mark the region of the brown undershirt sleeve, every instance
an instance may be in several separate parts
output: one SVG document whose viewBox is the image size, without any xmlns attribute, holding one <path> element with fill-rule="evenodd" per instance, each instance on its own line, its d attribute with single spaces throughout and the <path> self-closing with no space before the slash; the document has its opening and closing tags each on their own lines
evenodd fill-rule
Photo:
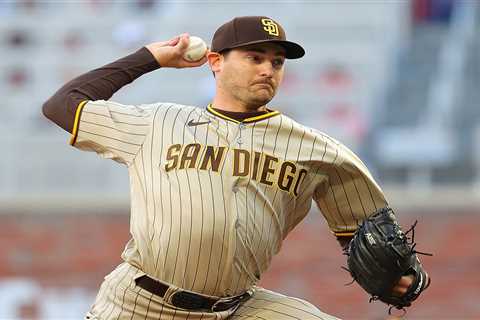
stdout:
<svg viewBox="0 0 480 320">
<path fill-rule="evenodd" d="M 144 74 L 160 68 L 158 63 L 148 49 L 144 47 L 136 52 L 104 66 L 88 72 L 72 80 L 59 89 L 55 94 L 43 104 L 42 112 L 45 116 L 68 132 L 72 132 L 76 111 L 80 102 L 86 100 L 107 100 L 117 91 L 124 86 L 132 82 L 139 77 Z"/>
</svg>

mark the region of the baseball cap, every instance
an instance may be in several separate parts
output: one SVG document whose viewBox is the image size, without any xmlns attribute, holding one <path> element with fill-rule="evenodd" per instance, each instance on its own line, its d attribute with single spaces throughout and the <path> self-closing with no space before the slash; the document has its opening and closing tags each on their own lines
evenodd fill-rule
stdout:
<svg viewBox="0 0 480 320">
<path fill-rule="evenodd" d="M 279 43 L 286 51 L 286 59 L 293 59 L 301 58 L 305 53 L 303 47 L 296 43 L 286 40 L 286 35 L 284 30 L 281 25 L 269 17 L 263 16 L 244 16 L 237 17 L 227 22 L 218 28 L 215 33 L 212 41 L 211 50 L 215 52 L 220 52 L 227 49 L 231 49 L 253 44 L 268 42 Z"/>
</svg>

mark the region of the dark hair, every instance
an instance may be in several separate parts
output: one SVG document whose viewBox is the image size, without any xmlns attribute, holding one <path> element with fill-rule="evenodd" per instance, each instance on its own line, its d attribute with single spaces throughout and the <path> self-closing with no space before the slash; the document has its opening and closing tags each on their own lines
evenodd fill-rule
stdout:
<svg viewBox="0 0 480 320">
<path fill-rule="evenodd" d="M 229 54 L 232 49 L 226 49 L 224 50 L 223 50 L 219 52 L 218 53 L 222 55 L 222 57 L 223 55 L 225 59 L 227 58 Z M 212 70 L 212 73 L 215 79 L 215 74 Z"/>
<path fill-rule="evenodd" d="M 226 58 L 227 58 L 232 49 L 227 49 L 220 51 L 219 54 L 223 55 L 225 59 Z"/>
</svg>

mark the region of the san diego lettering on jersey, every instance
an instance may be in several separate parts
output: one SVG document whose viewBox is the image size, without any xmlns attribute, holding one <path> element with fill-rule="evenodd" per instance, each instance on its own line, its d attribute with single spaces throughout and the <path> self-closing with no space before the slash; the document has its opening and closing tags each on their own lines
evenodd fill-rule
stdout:
<svg viewBox="0 0 480 320">
<path fill-rule="evenodd" d="M 203 145 L 196 143 L 186 144 L 188 145 L 174 144 L 169 146 L 166 155 L 166 163 L 164 167 L 167 172 L 176 169 L 189 169 L 210 170 L 214 172 L 218 172 L 222 166 L 222 163 L 228 158 L 232 159 L 232 176 L 237 177 L 249 177 L 253 180 L 265 185 L 278 187 L 282 191 L 298 196 L 299 187 L 307 174 L 307 169 L 299 167 L 296 163 L 289 161 L 284 161 L 277 157 L 268 154 L 255 151 L 251 152 L 247 150 L 235 148 L 231 149 L 224 146 L 219 146 Z M 231 156 L 227 157 L 230 151 Z"/>
</svg>

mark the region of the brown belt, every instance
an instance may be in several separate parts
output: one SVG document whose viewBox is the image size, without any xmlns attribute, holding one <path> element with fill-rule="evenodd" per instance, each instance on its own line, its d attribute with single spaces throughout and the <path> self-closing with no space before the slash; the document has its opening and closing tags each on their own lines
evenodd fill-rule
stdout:
<svg viewBox="0 0 480 320">
<path fill-rule="evenodd" d="M 171 298 L 171 303 L 176 307 L 189 310 L 204 309 L 210 310 L 214 312 L 227 310 L 239 306 L 237 305 L 251 297 L 251 293 L 248 291 L 240 295 L 216 299 L 186 291 L 176 291 Z M 154 294 L 163 298 L 169 287 L 168 285 L 153 279 L 145 275 L 143 275 L 135 280 L 138 286 Z"/>
</svg>

